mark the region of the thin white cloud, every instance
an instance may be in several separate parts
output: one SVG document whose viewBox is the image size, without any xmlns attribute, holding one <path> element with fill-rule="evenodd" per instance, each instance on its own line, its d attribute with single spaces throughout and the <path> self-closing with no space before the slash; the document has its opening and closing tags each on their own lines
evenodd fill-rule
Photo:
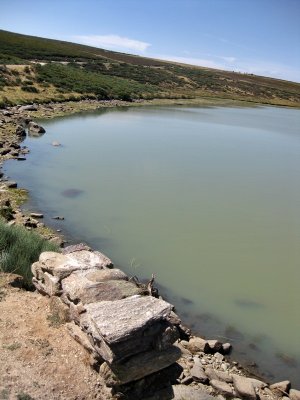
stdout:
<svg viewBox="0 0 300 400">
<path fill-rule="evenodd" d="M 219 64 L 212 60 L 199 58 L 187 57 L 168 55 L 155 55 L 151 57 L 158 59 L 170 61 L 173 61 L 178 63 L 187 64 L 206 67 L 218 69 L 224 69 L 223 65 Z"/>
<path fill-rule="evenodd" d="M 231 64 L 235 62 L 236 62 L 237 59 L 235 57 L 225 56 L 219 56 L 217 57 L 223 60 L 227 63 Z"/>
<path fill-rule="evenodd" d="M 112 35 L 97 35 L 73 36 L 72 39 L 77 42 L 87 45 L 95 47 L 100 47 L 108 49 L 119 50 L 125 49 L 140 52 L 145 52 L 151 44 L 149 43 L 116 35 L 110 34 Z"/>
<path fill-rule="evenodd" d="M 241 60 L 233 57 L 210 55 L 212 57 L 201 58 L 185 57 L 179 56 L 155 54 L 156 55 L 148 55 L 157 59 L 161 59 L 180 63 L 212 68 L 222 70 L 226 70 L 252 74 L 277 78 L 296 82 L 300 82 L 300 70 L 287 65 L 274 63 L 260 60 Z"/>
</svg>

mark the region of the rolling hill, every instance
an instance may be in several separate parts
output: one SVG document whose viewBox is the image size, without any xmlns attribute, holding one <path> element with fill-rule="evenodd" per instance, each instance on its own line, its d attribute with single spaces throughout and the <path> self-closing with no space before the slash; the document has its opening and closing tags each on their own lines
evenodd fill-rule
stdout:
<svg viewBox="0 0 300 400">
<path fill-rule="evenodd" d="M 0 30 L 0 105 L 20 103 L 30 101 L 49 102 L 47 101 L 87 98 L 132 100 L 136 99 L 171 98 L 195 99 L 199 98 L 226 99 L 287 106 L 300 106 L 300 84 L 282 80 L 265 77 L 175 63 L 115 52 L 73 43 L 18 34 Z"/>
</svg>

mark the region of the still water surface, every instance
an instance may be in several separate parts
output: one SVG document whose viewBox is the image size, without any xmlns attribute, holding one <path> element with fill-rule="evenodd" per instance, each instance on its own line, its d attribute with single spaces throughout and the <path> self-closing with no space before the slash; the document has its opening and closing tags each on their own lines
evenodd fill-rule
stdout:
<svg viewBox="0 0 300 400">
<path fill-rule="evenodd" d="M 163 107 L 159 108 L 127 108 L 83 114 L 42 122 L 48 132 L 40 138 L 27 138 L 25 143 L 32 150 L 26 162 L 10 162 L 6 164 L 7 174 L 32 191 L 32 206 L 45 212 L 48 216 L 63 215 L 66 221 L 59 223 L 59 227 L 72 234 L 75 240 L 84 240 L 110 257 L 129 274 L 148 278 L 154 272 L 163 292 L 197 332 L 232 342 L 239 356 L 255 361 L 270 380 L 290 378 L 295 385 L 300 385 L 300 217 L 300 111 L 280 108 L 209 108 Z M 55 139 L 63 145 L 57 148 L 50 145 Z"/>
</svg>

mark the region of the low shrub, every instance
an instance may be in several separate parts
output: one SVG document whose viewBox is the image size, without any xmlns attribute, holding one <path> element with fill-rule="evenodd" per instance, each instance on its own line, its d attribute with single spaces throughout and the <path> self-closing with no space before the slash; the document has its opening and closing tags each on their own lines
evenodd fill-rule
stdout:
<svg viewBox="0 0 300 400">
<path fill-rule="evenodd" d="M 22 87 L 21 85 L 21 89 L 24 91 L 34 93 L 39 93 L 39 90 L 34 86 L 23 85 Z"/>
<path fill-rule="evenodd" d="M 21 226 L 8 226 L 4 221 L 0 219 L 0 271 L 8 273 L 15 273 L 21 275 L 24 281 L 24 288 L 29 289 L 33 289 L 32 281 L 31 264 L 38 260 L 40 254 L 44 251 L 54 251 L 58 252 L 59 250 L 58 246 L 47 241 L 37 234 L 29 231 Z"/>
</svg>

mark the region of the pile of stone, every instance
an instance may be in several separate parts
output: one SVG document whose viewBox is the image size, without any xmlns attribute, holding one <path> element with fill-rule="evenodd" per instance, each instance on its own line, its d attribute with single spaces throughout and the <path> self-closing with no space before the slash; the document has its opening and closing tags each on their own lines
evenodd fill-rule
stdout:
<svg viewBox="0 0 300 400">
<path fill-rule="evenodd" d="M 140 379 L 164 369 L 175 363 L 182 356 L 179 347 L 172 344 L 180 337 L 180 319 L 172 312 L 173 306 L 165 301 L 148 295 L 147 287 L 129 279 L 121 270 L 113 268 L 111 260 L 101 253 L 90 249 L 84 245 L 68 246 L 62 254 L 51 252 L 45 252 L 40 255 L 39 261 L 32 265 L 33 283 L 38 291 L 44 295 L 55 296 L 68 311 L 71 322 L 67 325 L 70 332 L 90 353 L 91 364 L 98 366 L 106 385 L 115 391 L 121 386 Z"/>
<path fill-rule="evenodd" d="M 106 390 L 104 399 L 118 398 L 122 392 L 122 399 L 164 400 L 173 399 L 206 400 L 223 399 L 300 400 L 300 391 L 292 389 L 289 381 L 279 382 L 271 385 L 255 377 L 247 376 L 244 369 L 236 362 L 229 361 L 226 356 L 231 350 L 231 344 L 192 336 L 189 331 L 181 325 L 179 317 L 174 313 L 172 305 L 162 299 L 151 296 L 152 288 L 129 278 L 125 273 L 113 266 L 111 260 L 101 253 L 92 250 L 87 246 L 80 244 L 63 249 L 63 253 L 45 252 L 40 255 L 39 261 L 32 265 L 33 282 L 38 292 L 51 297 L 51 301 L 68 322 L 67 327 L 69 332 L 89 353 L 90 364 L 99 372 Z"/>
</svg>

